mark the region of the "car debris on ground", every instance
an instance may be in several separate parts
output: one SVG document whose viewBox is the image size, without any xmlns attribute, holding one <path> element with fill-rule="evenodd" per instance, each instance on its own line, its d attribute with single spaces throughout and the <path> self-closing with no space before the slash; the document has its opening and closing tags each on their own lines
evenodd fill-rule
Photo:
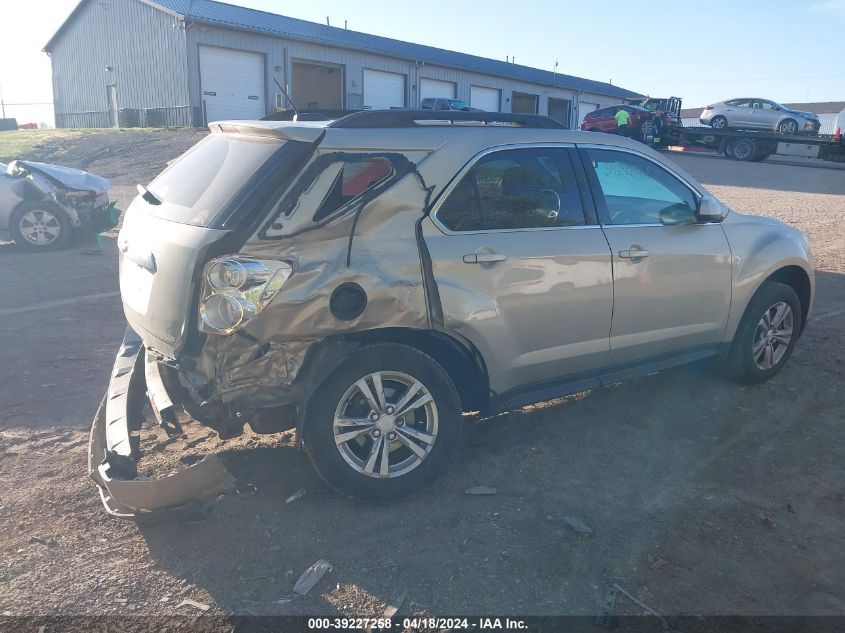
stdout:
<svg viewBox="0 0 845 633">
<path fill-rule="evenodd" d="M 286 504 L 292 503 L 304 497 L 306 493 L 305 489 L 300 489 L 296 491 L 296 492 L 286 499 Z"/>
<path fill-rule="evenodd" d="M 497 495 L 497 489 L 493 487 L 483 486 L 480 485 L 471 487 L 465 490 L 465 495 Z"/>
<path fill-rule="evenodd" d="M 586 524 L 578 518 L 573 516 L 564 516 L 564 522 L 574 531 L 580 535 L 589 536 L 593 536 L 593 530 Z"/>
<path fill-rule="evenodd" d="M 316 562 L 303 573 L 294 585 L 293 590 L 295 593 L 303 596 L 306 595 L 327 572 L 333 570 L 331 565 L 328 561 L 320 559 Z"/>
<path fill-rule="evenodd" d="M 190 606 L 205 612 L 210 609 L 210 605 L 198 602 L 191 599 L 185 599 L 178 604 L 176 608 L 178 609 L 184 606 Z"/>
</svg>

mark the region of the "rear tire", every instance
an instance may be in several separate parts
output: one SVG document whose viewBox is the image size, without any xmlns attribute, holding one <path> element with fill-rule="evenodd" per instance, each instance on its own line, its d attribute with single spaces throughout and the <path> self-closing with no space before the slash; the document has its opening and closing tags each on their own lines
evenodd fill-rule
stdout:
<svg viewBox="0 0 845 633">
<path fill-rule="evenodd" d="M 71 223 L 66 213 L 53 203 L 42 201 L 28 201 L 20 204 L 16 207 L 10 218 L 10 229 L 12 237 L 18 247 L 33 251 L 49 251 L 61 249 L 67 244 L 71 236 Z"/>
<path fill-rule="evenodd" d="M 341 364 L 317 390 L 308 403 L 304 431 L 304 446 L 316 470 L 329 485 L 341 494 L 370 502 L 384 503 L 395 501 L 419 491 L 439 476 L 449 465 L 460 441 L 462 420 L 460 399 L 450 376 L 433 358 L 411 347 L 392 343 L 365 346 Z"/>
<path fill-rule="evenodd" d="M 725 116 L 719 115 L 712 118 L 710 123 L 710 127 L 714 129 L 726 129 L 728 126 L 728 122 Z"/>
<path fill-rule="evenodd" d="M 727 361 L 727 372 L 739 382 L 747 384 L 759 383 L 769 379 L 781 370 L 792 353 L 802 328 L 802 311 L 800 301 L 795 291 L 789 285 L 767 280 L 757 291 L 750 302 L 735 335 Z"/>
<path fill-rule="evenodd" d="M 742 161 L 752 161 L 758 152 L 757 144 L 752 139 L 740 138 L 730 144 L 731 148 L 731 159 Z"/>
</svg>

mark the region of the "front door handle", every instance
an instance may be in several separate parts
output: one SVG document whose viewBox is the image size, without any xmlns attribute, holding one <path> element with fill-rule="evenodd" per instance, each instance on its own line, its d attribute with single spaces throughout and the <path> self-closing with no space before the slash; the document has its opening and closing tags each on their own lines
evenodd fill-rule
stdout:
<svg viewBox="0 0 845 633">
<path fill-rule="evenodd" d="M 646 258 L 650 256 L 650 251 L 641 248 L 641 247 L 632 245 L 631 249 L 619 251 L 619 257 L 626 259 L 639 259 Z"/>
<path fill-rule="evenodd" d="M 463 258 L 463 263 L 493 263 L 505 261 L 507 260 L 507 255 L 499 253 L 480 252 L 482 253 L 475 253 L 464 255 Z"/>
</svg>

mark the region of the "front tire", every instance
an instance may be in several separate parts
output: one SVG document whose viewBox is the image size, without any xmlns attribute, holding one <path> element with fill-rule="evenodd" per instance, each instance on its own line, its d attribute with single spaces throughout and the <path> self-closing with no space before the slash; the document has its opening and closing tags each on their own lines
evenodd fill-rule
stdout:
<svg viewBox="0 0 845 633">
<path fill-rule="evenodd" d="M 727 360 L 729 373 L 740 382 L 748 384 L 763 382 L 771 378 L 782 369 L 795 347 L 802 327 L 802 311 L 800 301 L 796 293 L 790 286 L 778 282 L 766 281 L 750 301 L 736 334 Z"/>
<path fill-rule="evenodd" d="M 377 344 L 364 347 L 342 363 L 316 391 L 307 405 L 304 432 L 305 448 L 316 470 L 329 485 L 342 494 L 366 501 L 382 503 L 396 501 L 418 491 L 436 479 L 447 467 L 459 444 L 462 420 L 460 399 L 450 376 L 434 359 L 416 349 L 400 344 Z"/>
<path fill-rule="evenodd" d="M 783 134 L 796 134 L 798 131 L 798 124 L 796 120 L 790 119 L 786 119 L 779 124 L 778 131 Z"/>
<path fill-rule="evenodd" d="M 20 203 L 15 209 L 10 218 L 10 229 L 13 239 L 18 247 L 34 251 L 48 251 L 57 250 L 65 246 L 71 237 L 71 224 L 67 214 L 52 202 L 36 201 Z"/>
</svg>

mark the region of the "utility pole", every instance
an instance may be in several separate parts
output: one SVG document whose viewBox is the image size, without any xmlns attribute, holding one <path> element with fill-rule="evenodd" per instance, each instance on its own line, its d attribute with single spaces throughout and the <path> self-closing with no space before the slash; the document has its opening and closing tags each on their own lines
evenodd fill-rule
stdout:
<svg viewBox="0 0 845 633">
<path fill-rule="evenodd" d="M 2 108 L 2 118 L 4 119 L 6 118 L 5 107 L 5 103 L 3 97 L 2 87 L 0 84 L 0 108 Z"/>
</svg>

